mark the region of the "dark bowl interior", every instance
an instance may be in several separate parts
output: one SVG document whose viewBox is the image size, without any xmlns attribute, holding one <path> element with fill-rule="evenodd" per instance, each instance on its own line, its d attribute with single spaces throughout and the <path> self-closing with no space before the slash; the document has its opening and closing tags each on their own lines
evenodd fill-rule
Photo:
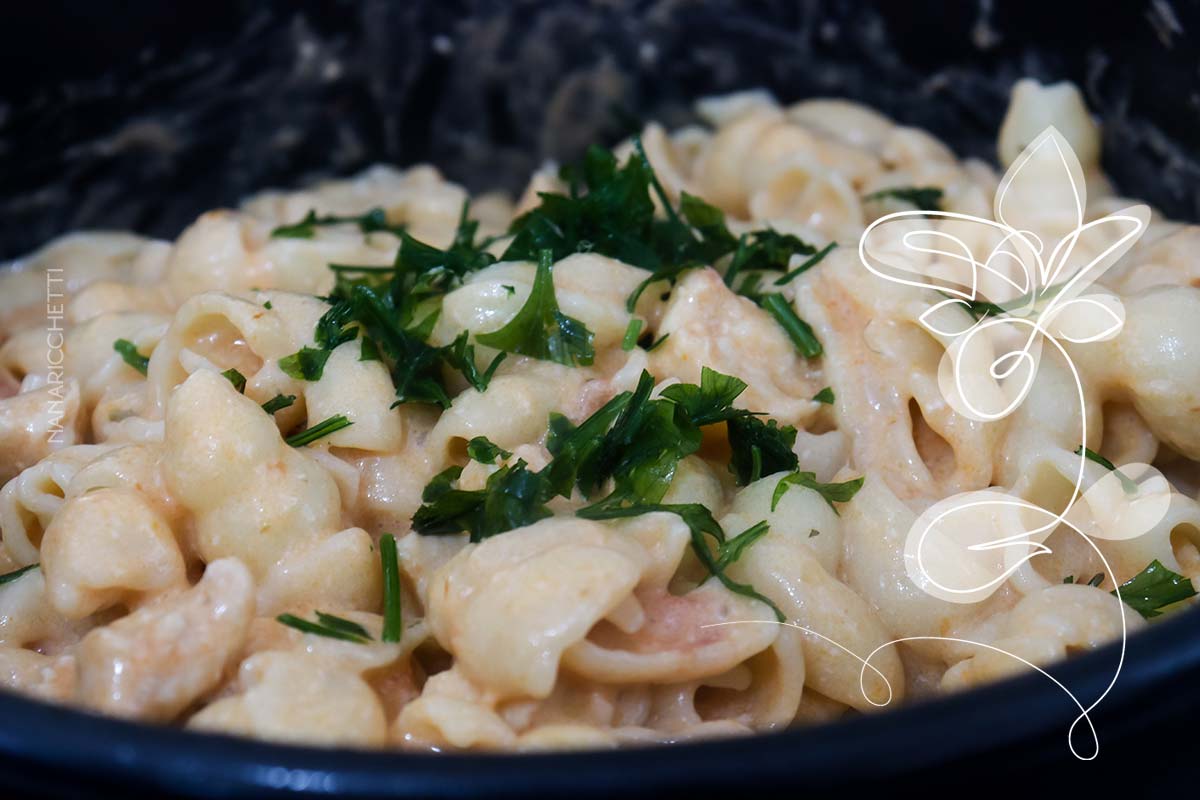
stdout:
<svg viewBox="0 0 1200 800">
<path fill-rule="evenodd" d="M 650 118 L 674 125 L 689 121 L 691 100 L 701 95 L 764 85 L 788 101 L 813 96 L 845 96 L 870 103 L 906 123 L 928 128 L 964 154 L 991 158 L 1009 87 L 1018 76 L 1075 80 L 1104 124 L 1104 165 L 1119 187 L 1184 220 L 1200 218 L 1200 85 L 1196 67 L 1200 3 L 1162 1 L 1105 5 L 1077 2 L 866 3 L 862 2 L 460 2 L 249 2 L 82 4 L 45 0 L 7 10 L 0 31 L 0 259 L 20 255 L 63 231 L 81 228 L 122 228 L 172 238 L 204 209 L 231 204 L 256 189 L 352 172 L 374 162 L 431 162 L 471 189 L 518 189 L 544 158 L 571 159 L 590 142 L 613 143 Z M 1200 612 L 1191 610 L 1132 638 L 1120 680 L 1092 715 L 1103 750 L 1098 760 L 1078 763 L 1067 749 L 1067 730 L 1077 712 L 1066 694 L 1043 676 L 1030 675 L 970 693 L 825 727 L 741 740 L 609 753 L 517 757 L 379 754 L 284 747 L 119 723 L 0 695 L 0 784 L 15 795 L 264 797 L 286 792 L 359 796 L 458 796 L 482 790 L 514 796 L 648 794 L 762 788 L 799 790 L 836 785 L 978 785 L 981 776 L 1004 784 L 1049 772 L 1074 786 L 1135 763 L 1140 774 L 1167 780 L 1194 740 L 1189 721 L 1200 708 Z M 1105 692 L 1120 652 L 1110 647 L 1053 669 L 1086 707 Z M 1091 744 L 1082 723 L 1074 741 L 1084 753 Z"/>
</svg>

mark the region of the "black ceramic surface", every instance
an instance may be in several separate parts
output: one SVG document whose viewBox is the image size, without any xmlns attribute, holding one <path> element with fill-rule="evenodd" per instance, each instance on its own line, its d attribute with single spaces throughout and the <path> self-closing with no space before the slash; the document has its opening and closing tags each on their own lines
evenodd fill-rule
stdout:
<svg viewBox="0 0 1200 800">
<path fill-rule="evenodd" d="M 0 20 L 0 258 L 15 256 L 68 229 L 118 227 L 172 238 L 204 209 L 232 204 L 251 190 L 353 171 L 373 162 L 432 162 L 472 189 L 517 188 L 545 157 L 570 158 L 592 141 L 614 142 L 644 119 L 686 123 L 691 98 L 704 94 L 764 85 L 785 100 L 837 94 L 869 102 L 906 123 L 927 127 L 963 153 L 991 158 L 1008 88 L 1017 76 L 1076 80 L 1105 125 L 1104 164 L 1120 188 L 1186 220 L 1200 218 L 1200 3 L 1060 3 L 1007 0 L 932 3 L 782 2 L 349 3 L 69 3 L 58 0 L 4 7 Z M 1074 790 L 1117 771 L 1150 784 L 1168 782 L 1198 751 L 1190 720 L 1200 711 L 1200 610 L 1167 620 L 1132 640 L 1121 680 L 1093 715 L 1103 752 L 1086 765 L 1070 757 L 1065 736 L 1076 711 L 1065 694 L 1042 676 L 1032 675 L 959 696 L 830 726 L 742 740 L 610 753 L 515 757 L 383 754 L 291 748 L 126 724 L 0 696 L 0 796 L 114 796 L 265 797 L 287 792 L 355 797 L 573 794 L 577 797 L 779 788 L 794 793 L 833 785 L 985 788 L 1024 791 L 1058 780 Z M 1086 706 L 1104 691 L 1118 654 L 1111 647 L 1054 669 Z M 1081 727 L 1075 743 L 1086 752 L 1090 741 Z"/>
</svg>

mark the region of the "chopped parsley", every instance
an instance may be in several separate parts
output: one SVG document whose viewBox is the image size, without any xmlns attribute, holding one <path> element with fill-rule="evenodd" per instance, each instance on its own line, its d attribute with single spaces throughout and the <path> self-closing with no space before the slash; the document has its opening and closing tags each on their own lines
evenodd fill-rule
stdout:
<svg viewBox="0 0 1200 800">
<path fill-rule="evenodd" d="M 644 323 L 642 319 L 634 317 L 630 321 L 623 336 L 622 345 L 622 350 L 627 351 L 632 351 L 636 345 Z"/>
<path fill-rule="evenodd" d="M 402 634 L 401 592 L 396 542 L 393 534 L 383 534 L 379 541 L 383 587 L 384 619 L 380 638 L 384 642 L 399 642 Z"/>
<path fill-rule="evenodd" d="M 289 407 L 293 405 L 296 399 L 296 395 L 289 395 L 277 394 L 277 395 L 261 405 L 265 412 L 272 415 L 278 411 Z"/>
<path fill-rule="evenodd" d="M 1138 484 L 1127 476 L 1120 470 L 1109 460 L 1093 450 L 1084 447 L 1081 444 L 1074 452 L 1075 455 L 1081 455 L 1105 468 L 1109 471 L 1115 473 L 1122 486 L 1125 493 L 1131 495 L 1136 495 L 1138 492 Z"/>
<path fill-rule="evenodd" d="M 286 438 L 284 442 L 293 447 L 301 447 L 306 446 L 323 437 L 348 427 L 353 423 L 343 415 L 336 415 L 322 421 L 315 425 L 301 432 Z"/>
<path fill-rule="evenodd" d="M 1120 585 L 1119 590 L 1110 593 L 1140 613 L 1143 618 L 1149 619 L 1163 614 L 1163 609 L 1174 604 L 1195 596 L 1196 592 L 1190 579 L 1176 573 L 1166 567 L 1157 559 L 1152 562 L 1136 576 Z"/>
<path fill-rule="evenodd" d="M 272 310 L 273 308 L 272 301 L 268 300 L 263 303 L 263 308 L 267 310 Z"/>
<path fill-rule="evenodd" d="M 555 296 L 551 270 L 553 255 L 552 250 L 546 249 L 539 252 L 537 269 L 530 295 L 520 310 L 506 325 L 494 332 L 478 334 L 475 338 L 481 344 L 505 351 L 521 354 L 570 366 L 591 364 L 594 358 L 593 333 L 580 321 L 560 312 Z"/>
<path fill-rule="evenodd" d="M 545 506 L 547 484 L 542 473 L 530 472 L 522 459 L 513 464 L 501 468 L 489 476 L 484 488 L 476 490 L 462 490 L 451 485 L 461 476 L 462 467 L 452 467 L 440 473 L 426 487 L 422 495 L 423 504 L 413 516 L 413 530 L 420 534 L 430 535 L 469 532 L 471 542 L 478 542 L 491 536 L 531 524 L 552 514 Z"/>
<path fill-rule="evenodd" d="M 700 450 L 702 426 L 727 423 L 733 454 L 731 468 L 737 475 L 796 469 L 798 459 L 791 450 L 796 429 L 759 420 L 754 413 L 732 405 L 748 386 L 741 380 L 703 367 L 700 384 L 676 384 L 665 388 L 657 399 L 651 397 L 656 380 L 644 370 L 634 390 L 619 393 L 576 426 L 560 414 L 550 414 L 546 446 L 553 459 L 537 473 L 530 470 L 523 459 L 494 471 L 482 489 L 463 489 L 456 487 L 464 468 L 455 465 L 436 475 L 424 489 L 421 506 L 413 516 L 413 531 L 428 536 L 466 531 L 475 542 L 552 516 L 546 504 L 556 496 L 570 498 L 576 490 L 593 502 L 575 513 L 580 517 L 599 520 L 635 516 L 661 510 L 680 515 L 692 532 L 692 546 L 701 561 L 729 590 L 767 602 L 778 615 L 778 609 L 751 587 L 731 580 L 724 570 L 767 531 L 764 521 L 728 541 L 709 510 L 698 504 L 661 504 L 681 459 Z M 476 460 L 491 464 L 502 451 L 481 436 L 468 443 L 468 454 Z M 755 465 L 744 471 L 747 459 Z M 715 552 L 708 539 L 716 540 Z"/>
<path fill-rule="evenodd" d="M 318 611 L 314 613 L 317 618 L 317 622 L 309 621 L 289 613 L 281 614 L 276 617 L 277 621 L 302 632 L 359 644 L 365 644 L 373 640 L 367 630 L 356 622 Z"/>
<path fill-rule="evenodd" d="M 772 512 L 792 485 L 801 486 L 816 491 L 826 502 L 835 513 L 839 513 L 834 503 L 842 503 L 849 502 L 863 486 L 865 478 L 861 477 L 840 483 L 822 483 L 817 481 L 814 473 L 797 471 L 780 479 L 773 493 L 771 506 Z"/>
<path fill-rule="evenodd" d="M 467 453 L 470 458 L 482 464 L 495 464 L 497 458 L 504 459 L 512 456 L 512 453 L 491 442 L 486 436 L 478 436 L 471 439 L 467 445 Z"/>
<path fill-rule="evenodd" d="M 661 392 L 661 396 L 675 403 L 685 411 L 694 425 L 701 426 L 729 420 L 736 417 L 750 416 L 755 412 L 734 408 L 732 404 L 747 389 L 747 384 L 735 376 L 725 375 L 707 367 L 702 367 L 700 385 L 681 383 L 669 386 Z"/>
<path fill-rule="evenodd" d="M 728 437 L 732 452 L 729 467 L 739 486 L 744 486 L 764 476 L 779 472 L 797 470 L 798 458 L 792 449 L 798 433 L 793 426 L 780 426 L 772 419 L 765 422 L 752 416 L 742 416 L 728 419 Z"/>
<path fill-rule="evenodd" d="M 831 387 L 826 386 L 813 396 L 812 400 L 823 404 L 827 404 L 831 405 L 835 403 L 835 394 Z"/>
<path fill-rule="evenodd" d="M 222 372 L 221 375 L 230 381 L 230 382 L 238 392 L 244 394 L 247 381 L 244 375 L 234 368 L 230 368 Z"/>
<path fill-rule="evenodd" d="M 837 242 L 831 242 L 824 247 L 794 269 L 790 271 L 775 281 L 775 286 L 781 286 L 785 285 L 817 265 L 822 260 L 837 246 Z"/>
<path fill-rule="evenodd" d="M 35 563 L 17 569 L 4 574 L 0 575 L 0 585 L 2 585 L 15 581 L 25 574 L 39 567 L 39 563 Z"/>
<path fill-rule="evenodd" d="M 296 380 L 319 381 L 330 352 L 343 343 L 362 337 L 360 360 L 379 360 L 388 368 L 396 393 L 396 403 L 421 402 L 448 407 L 450 402 L 443 380 L 442 366 L 458 370 L 475 389 L 483 391 L 504 356 L 499 354 L 481 374 L 475 366 L 474 349 L 464 331 L 452 344 L 439 349 L 426 342 L 439 315 L 441 296 L 460 285 L 466 276 L 490 265 L 496 261 L 475 238 L 479 222 L 469 219 L 469 204 L 464 203 L 452 245 L 444 251 L 421 242 L 400 229 L 401 243 L 392 267 L 333 265 L 337 280 L 328 301 L 331 305 L 318 322 L 314 336 L 317 347 L 306 347 L 280 360 L 281 369 Z"/>
<path fill-rule="evenodd" d="M 941 203 L 944 193 L 940 187 L 909 187 L 893 187 L 874 192 L 865 196 L 865 200 L 895 199 L 910 204 L 923 211 L 942 211 Z"/>
<path fill-rule="evenodd" d="M 138 351 L 135 344 L 130 341 L 122 338 L 114 341 L 113 348 L 122 358 L 126 364 L 136 370 L 144 376 L 147 375 L 149 357 L 141 355 Z"/>
<path fill-rule="evenodd" d="M 317 215 L 315 210 L 311 210 L 299 222 L 288 225 L 279 226 L 272 230 L 271 236 L 275 238 L 296 238 L 309 239 L 314 237 L 316 227 L 346 224 L 356 224 L 363 233 L 386 231 L 399 235 L 404 229 L 400 226 L 389 225 L 383 208 L 376 207 L 363 214 L 346 216 L 336 215 Z"/>
<path fill-rule="evenodd" d="M 640 139 L 634 138 L 634 154 L 621 166 L 611 152 L 595 146 L 589 149 L 581 164 L 564 167 L 559 175 L 569 188 L 567 194 L 540 192 L 540 204 L 513 221 L 508 232 L 514 237 L 502 256 L 502 260 L 539 260 L 544 249 L 550 251 L 553 262 L 577 252 L 595 252 L 647 270 L 651 273 L 627 298 L 627 308 L 632 314 L 644 289 L 661 280 L 673 283 L 686 269 L 710 265 L 727 256 L 732 256 L 724 277 L 729 286 L 742 270 L 786 270 L 793 253 L 814 257 L 780 280 L 784 284 L 819 262 L 834 246 L 826 246 L 821 252 L 798 237 L 768 229 L 736 237 L 728 230 L 723 211 L 699 198 L 682 192 L 678 211 L 674 208 L 645 155 Z M 812 333 L 788 306 L 786 311 L 780 308 L 767 309 L 809 358 L 821 353 Z M 655 197 L 664 211 L 664 219 L 655 215 Z"/>
<path fill-rule="evenodd" d="M 670 335 L 670 333 L 666 333 L 658 339 L 654 341 L 646 348 L 646 352 L 650 352 L 656 349 L 666 342 Z"/>
</svg>

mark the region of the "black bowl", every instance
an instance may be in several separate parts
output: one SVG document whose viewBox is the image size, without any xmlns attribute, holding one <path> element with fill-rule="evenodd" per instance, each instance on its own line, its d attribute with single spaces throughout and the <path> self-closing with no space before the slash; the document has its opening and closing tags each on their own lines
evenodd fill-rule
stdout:
<svg viewBox="0 0 1200 800">
<path fill-rule="evenodd" d="M 1104 124 L 1104 165 L 1121 189 L 1185 220 L 1200 218 L 1200 89 L 1196 69 L 1200 3 L 1159 1 L 1098 8 L 1092 3 L 987 2 L 950 4 L 621 2 L 254 3 L 80 5 L 45 1 L 7 10 L 0 35 L 0 258 L 17 256 L 65 230 L 114 226 L 172 238 L 203 209 L 232 204 L 252 190 L 352 172 L 372 162 L 432 162 L 472 189 L 514 190 L 544 157 L 573 158 L 590 142 L 613 143 L 651 117 L 673 125 L 688 121 L 690 100 L 703 94 L 765 85 L 784 100 L 836 94 L 868 102 L 906 123 L 928 128 L 964 154 L 991 158 L 1009 87 L 1018 76 L 1075 80 Z M 1065 692 L 1037 673 L 967 693 L 822 727 L 745 739 L 613 752 L 516 756 L 417 755 L 287 747 L 113 721 L 0 694 L 0 783 L 7 795 L 256 798 L 290 793 L 363 797 L 497 795 L 653 795 L 897 785 L 1023 790 L 1022 779 L 1061 780 L 1076 790 L 1117 770 L 1164 786 L 1183 779 L 1184 757 L 1197 751 L 1190 721 L 1200 708 L 1200 609 L 1178 614 L 1131 638 L 1121 677 L 1092 714 L 1102 753 L 1090 763 L 1073 758 L 1066 737 L 1078 710 Z M 1051 672 L 1088 707 L 1105 693 L 1121 653 L 1111 646 L 1055 667 Z M 1093 747 L 1084 723 L 1073 741 L 1082 754 Z"/>
</svg>

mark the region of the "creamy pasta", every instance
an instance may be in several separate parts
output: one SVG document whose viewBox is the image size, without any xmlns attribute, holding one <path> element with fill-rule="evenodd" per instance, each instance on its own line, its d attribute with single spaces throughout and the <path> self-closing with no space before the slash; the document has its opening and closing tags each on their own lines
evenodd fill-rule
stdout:
<svg viewBox="0 0 1200 800">
<path fill-rule="evenodd" d="M 1193 253 L 1198 228 L 1152 216 L 1144 236 L 1101 280 L 1101 291 L 1123 300 L 1124 328 L 1111 340 L 1044 353 L 1033 389 L 1012 417 L 985 423 L 960 413 L 939 388 L 939 366 L 951 343 L 920 324 L 937 292 L 880 280 L 859 263 L 858 239 L 881 216 L 917 206 L 991 220 L 1000 174 L 990 163 L 958 157 L 938 139 L 847 100 L 817 99 L 786 106 L 761 91 L 701 101 L 702 124 L 672 132 L 653 122 L 636 138 L 561 171 L 547 165 L 516 202 L 496 194 L 473 198 L 430 167 L 382 167 L 296 191 L 269 191 L 200 217 L 172 243 L 113 233 L 72 233 L 9 265 L 0 285 L 0 684 L 18 693 L 121 717 L 286 742 L 378 748 L 539 750 L 680 741 L 812 724 L 969 687 L 1099 646 L 1188 601 L 1200 569 L 1200 398 L 1200 282 Z M 1082 462 L 1091 483 L 1129 462 L 1155 464 L 1172 481 L 1168 508 L 1144 536 L 1084 544 L 1064 525 L 1043 537 L 1049 547 L 979 603 L 952 603 L 915 585 L 905 562 L 905 536 L 923 512 L 954 494 L 996 488 L 1058 511 Z M 1073 86 L 1018 82 L 997 144 L 1005 168 L 1050 124 L 1078 155 L 1093 220 L 1123 205 L 1099 169 L 1099 131 Z M 1023 198 L 1036 225 L 1058 224 L 1045 194 Z M 1083 406 L 1076 402 L 1066 353 L 1081 375 Z"/>
</svg>

